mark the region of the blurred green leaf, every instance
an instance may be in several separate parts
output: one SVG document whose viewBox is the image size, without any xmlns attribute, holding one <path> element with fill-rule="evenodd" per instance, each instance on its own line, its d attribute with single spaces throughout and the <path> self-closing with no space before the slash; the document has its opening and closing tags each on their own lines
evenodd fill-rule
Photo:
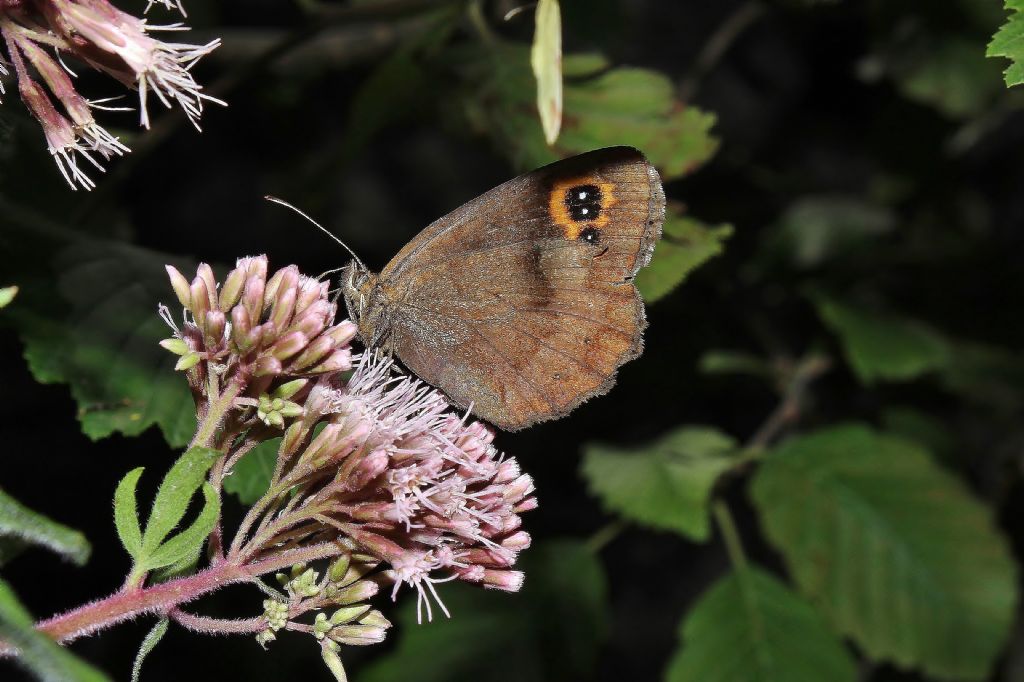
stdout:
<svg viewBox="0 0 1024 682">
<path fill-rule="evenodd" d="M 20 654 L 13 660 L 43 682 L 109 682 L 109 678 L 92 666 L 84 662 L 43 634 L 33 629 L 33 619 L 6 582 L 0 579 L 0 640 L 15 646 Z"/>
<path fill-rule="evenodd" d="M 1009 413 L 1019 410 L 1024 404 L 1024 354 L 989 345 L 964 341 L 956 342 L 949 362 L 940 376 L 940 382 L 945 388 L 982 405 Z"/>
<path fill-rule="evenodd" d="M 899 405 L 886 407 L 881 416 L 881 423 L 885 431 L 893 435 L 902 437 L 916 442 L 935 455 L 940 461 L 952 463 L 955 457 L 956 444 L 945 424 L 939 419 L 916 408 Z"/>
<path fill-rule="evenodd" d="M 139 682 L 143 662 L 148 655 L 155 647 L 167 632 L 169 625 L 169 620 L 166 616 L 159 619 L 152 629 L 147 633 L 140 646 L 133 663 L 131 677 L 131 682 Z"/>
<path fill-rule="evenodd" d="M 710 534 L 708 502 L 712 487 L 720 475 L 740 461 L 741 454 L 732 438 L 710 427 L 688 426 L 673 431 L 647 446 L 625 449 L 596 444 L 586 446 L 582 469 L 591 493 L 600 498 L 607 509 L 635 522 L 658 529 L 675 531 L 697 541 L 707 540 Z"/>
<path fill-rule="evenodd" d="M 1024 0 L 1005 0 L 1004 7 L 1012 13 L 1007 19 L 1005 23 L 993 37 L 987 48 L 986 57 L 1005 57 L 1011 60 L 1011 64 L 1004 72 L 1004 79 L 1008 87 L 1024 83 Z"/>
<path fill-rule="evenodd" d="M 699 371 L 706 374 L 747 374 L 764 377 L 772 377 L 775 373 L 770 364 L 764 358 L 748 353 L 722 349 L 712 349 L 704 353 L 697 362 Z"/>
<path fill-rule="evenodd" d="M 18 290 L 17 286 L 6 287 L 0 288 L 0 310 L 10 304 L 17 294 Z"/>
<path fill-rule="evenodd" d="M 665 296 L 682 283 L 691 272 L 724 250 L 724 243 L 732 234 L 732 227 L 728 225 L 710 227 L 690 217 L 671 214 L 667 215 L 663 230 L 663 236 L 657 245 L 650 264 L 638 272 L 635 281 L 646 302 L 651 303 Z"/>
<path fill-rule="evenodd" d="M 981 114 L 989 107 L 994 97 L 1001 89 L 999 74 L 993 63 L 986 59 L 981 42 L 952 35 L 944 35 L 928 41 L 927 44 L 909 48 L 894 70 L 894 77 L 898 89 L 908 99 L 930 106 L 952 118 L 962 118 Z"/>
<path fill-rule="evenodd" d="M 642 150 L 667 181 L 691 172 L 708 160 L 717 149 L 718 141 L 710 133 L 715 116 L 675 100 L 673 83 L 664 75 L 654 71 L 635 68 L 609 68 L 602 57 L 594 55 L 565 55 L 563 59 L 564 103 L 561 133 L 556 145 L 549 148 L 535 112 L 534 87 L 527 47 L 509 44 L 458 52 L 455 57 L 466 75 L 460 98 L 465 118 L 478 133 L 492 138 L 520 169 L 529 170 L 567 156 L 607 146 L 630 145 Z"/>
<path fill-rule="evenodd" d="M 453 582 L 437 587 L 453 618 L 447 619 L 435 609 L 435 621 L 416 624 L 415 596 L 407 594 L 398 614 L 398 640 L 394 648 L 352 676 L 360 682 L 389 682 L 408 678 L 413 670 L 416 682 L 449 682 L 453 680 L 473 680 L 479 682 L 557 681 L 589 678 L 596 663 L 600 645 L 607 636 L 609 626 L 605 578 L 597 558 L 580 541 L 563 540 L 541 543 L 523 552 L 519 561 L 527 577 L 521 593 L 507 594 Z"/>
<path fill-rule="evenodd" d="M 798 587 L 819 603 L 838 631 L 853 638 L 871 658 L 919 668 L 937 679 L 980 680 L 988 674 L 1008 635 L 1017 602 L 1016 569 L 1005 540 L 995 530 L 990 512 L 973 498 L 958 480 L 935 465 L 926 451 L 914 443 L 858 425 L 840 425 L 787 441 L 766 456 L 752 483 L 752 496 L 769 540 L 781 551 Z"/>
<path fill-rule="evenodd" d="M 165 476 L 157 492 L 142 538 L 142 553 L 150 556 L 164 541 L 167 536 L 181 521 L 195 492 L 203 485 L 208 471 L 221 455 L 218 451 L 203 447 L 193 447 L 184 453 L 174 464 Z"/>
<path fill-rule="evenodd" d="M 0 489 L 0 536 L 14 536 L 29 543 L 44 546 L 79 565 L 85 564 L 89 557 L 91 550 L 90 544 L 82 533 L 54 521 L 24 506 Z"/>
<path fill-rule="evenodd" d="M 531 49 L 531 67 L 537 82 L 537 105 L 546 143 L 552 146 L 558 138 L 562 119 L 563 97 L 563 89 L 561 68 L 562 54 L 562 36 L 559 0 L 539 0 L 535 14 L 535 30 L 533 43 Z"/>
<path fill-rule="evenodd" d="M 175 299 L 162 269 L 168 259 L 160 254 L 119 244 L 81 241 L 63 250 L 54 260 L 56 291 L 37 291 L 38 296 L 28 297 L 8 315 L 25 342 L 25 357 L 35 378 L 42 383 L 68 383 L 79 408 L 78 416 L 85 434 L 95 440 L 118 432 L 136 436 L 156 423 L 172 446 L 184 445 L 195 429 L 194 407 L 185 381 L 173 369 L 175 358 L 156 344 L 168 335 L 167 325 L 157 315 L 157 302 Z"/>
<path fill-rule="evenodd" d="M 244 505 L 252 505 L 267 491 L 276 463 L 281 438 L 273 438 L 258 445 L 242 457 L 232 468 L 230 474 L 223 480 L 223 488 L 225 492 L 235 494 Z"/>
<path fill-rule="evenodd" d="M 909 381 L 947 366 L 951 356 L 951 346 L 945 338 L 924 324 L 905 318 L 883 315 L 851 306 L 823 295 L 814 295 L 813 299 L 822 320 L 840 339 L 847 362 L 861 381 L 869 386 L 878 380 L 893 381 Z"/>
<path fill-rule="evenodd" d="M 880 235 L 890 232 L 896 223 L 891 210 L 866 201 L 860 197 L 844 195 L 819 195 L 803 197 L 788 207 L 770 233 L 769 243 L 764 250 L 769 256 L 801 269 L 816 268 L 838 257 L 847 257 L 851 250 L 872 242 Z"/>
<path fill-rule="evenodd" d="M 858 672 L 850 655 L 811 606 L 772 576 L 755 567 L 739 569 L 717 581 L 688 612 L 680 629 L 681 647 L 670 663 L 665 678 L 666 682 L 833 682 L 855 682 Z"/>
</svg>

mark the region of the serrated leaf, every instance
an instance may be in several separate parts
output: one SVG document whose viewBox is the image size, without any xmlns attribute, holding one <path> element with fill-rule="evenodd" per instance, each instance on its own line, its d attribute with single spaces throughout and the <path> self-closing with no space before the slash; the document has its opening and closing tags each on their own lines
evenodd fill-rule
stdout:
<svg viewBox="0 0 1024 682">
<path fill-rule="evenodd" d="M 663 235 L 656 247 L 651 263 L 637 274 L 635 281 L 646 302 L 651 303 L 665 296 L 682 283 L 691 272 L 712 258 L 722 253 L 725 241 L 732 235 L 732 227 L 728 225 L 710 227 L 695 219 L 689 217 L 669 214 L 663 227 Z"/>
<path fill-rule="evenodd" d="M 114 521 L 118 536 L 123 546 L 134 561 L 138 561 L 142 553 L 142 533 L 139 521 L 137 507 L 137 485 L 144 468 L 139 466 L 125 475 L 119 483 L 114 493 Z"/>
<path fill-rule="evenodd" d="M 131 677 L 131 682 L 139 682 L 142 665 L 145 659 L 167 632 L 169 625 L 169 618 L 161 618 L 147 634 L 143 640 L 137 653 L 133 663 Z"/>
<path fill-rule="evenodd" d="M 708 539 L 710 532 L 708 501 L 711 489 L 720 475 L 741 460 L 741 456 L 734 439 L 712 428 L 689 426 L 679 429 L 644 447 L 628 449 L 613 448 L 602 445 L 589 445 L 585 449 L 582 471 L 591 493 L 599 497 L 606 508 L 631 520 L 650 527 L 678 532 L 694 540 L 701 541 Z"/>
<path fill-rule="evenodd" d="M 557 144 L 553 147 L 546 143 L 542 127 L 535 113 L 535 83 L 530 68 L 529 50 L 521 45 L 501 44 L 490 48 L 461 51 L 454 55 L 467 76 L 460 98 L 464 116 L 472 128 L 494 140 L 499 148 L 510 156 L 518 169 L 529 170 L 577 153 L 614 145 L 630 145 L 642 150 L 668 181 L 691 172 L 708 160 L 717 149 L 718 140 L 709 133 L 715 122 L 714 115 L 675 100 L 672 81 L 660 72 L 636 68 L 607 68 L 607 62 L 601 56 L 581 54 L 563 55 L 562 66 L 564 83 L 562 127 Z"/>
<path fill-rule="evenodd" d="M 1004 72 L 1004 79 L 1008 87 L 1024 83 L 1024 0 L 1006 0 L 1004 6 L 1008 10 L 1012 12 L 1007 18 L 1006 22 L 993 37 L 987 48 L 986 57 L 1005 57 L 1011 60 L 1011 64 Z"/>
<path fill-rule="evenodd" d="M 0 309 L 4 308 L 12 302 L 18 292 L 18 286 L 10 286 L 6 287 L 0 288 Z"/>
<path fill-rule="evenodd" d="M 215 526 L 220 510 L 220 501 L 213 486 L 204 482 L 202 488 L 204 499 L 204 506 L 193 523 L 167 540 L 143 559 L 142 570 L 151 570 L 173 565 L 183 561 L 192 561 Z"/>
<path fill-rule="evenodd" d="M 561 67 L 562 55 L 562 34 L 559 0 L 539 0 L 535 14 L 535 30 L 531 53 L 531 67 L 537 82 L 537 107 L 543 130 L 546 143 L 551 146 L 557 141 L 561 126 L 563 103 L 563 88 Z"/>
<path fill-rule="evenodd" d="M 46 547 L 79 565 L 85 564 L 89 557 L 91 550 L 90 544 L 82 533 L 54 521 L 24 506 L 0 489 L 0 536 L 8 537 L 13 536 L 30 543 Z"/>
<path fill-rule="evenodd" d="M 78 416 L 85 434 L 95 440 L 118 432 L 137 436 L 155 423 L 171 445 L 176 447 L 186 444 L 195 427 L 194 406 L 185 381 L 171 370 L 177 358 L 157 345 L 168 334 L 166 325 L 156 313 L 156 303 L 174 298 L 164 276 L 163 263 L 171 261 L 162 254 L 114 243 L 81 241 L 64 249 L 54 258 L 51 266 L 57 291 L 25 298 L 7 314 L 25 342 L 25 357 L 34 376 L 42 383 L 67 383 L 79 408 Z"/>
<path fill-rule="evenodd" d="M 244 505 L 252 505 L 267 491 L 276 463 L 281 438 L 274 438 L 259 444 L 234 465 L 229 475 L 224 478 L 223 487 L 225 492 L 235 494 Z"/>
<path fill-rule="evenodd" d="M 44 682 L 109 682 L 109 678 L 97 669 L 81 660 L 46 636 L 33 628 L 33 619 L 6 582 L 0 579 L 0 639 L 18 649 L 20 654 L 13 660 Z"/>
<path fill-rule="evenodd" d="M 218 451 L 203 447 L 193 447 L 184 453 L 169 470 L 158 489 L 142 540 L 142 553 L 148 557 L 162 544 L 167 536 L 179 523 L 183 517 L 193 495 L 203 484 L 210 468 L 221 455 Z"/>
<path fill-rule="evenodd" d="M 387 682 L 408 678 L 412 669 L 418 682 L 541 680 L 589 679 L 609 626 L 605 577 L 597 558 L 580 541 L 547 541 L 524 551 L 520 560 L 527 579 L 520 594 L 504 594 L 454 582 L 436 587 L 454 617 L 417 625 L 414 595 L 408 595 L 398 611 L 397 646 L 386 656 L 378 659 L 358 672 L 358 682 Z"/>
<path fill-rule="evenodd" d="M 735 571 L 714 584 L 688 613 L 680 628 L 681 648 L 670 662 L 665 678 L 666 682 L 829 682 L 853 682 L 858 679 L 854 662 L 842 644 L 829 630 L 819 614 L 805 601 L 770 575 L 753 566 Z"/>
<path fill-rule="evenodd" d="M 951 350 L 949 342 L 937 332 L 925 325 L 914 320 L 876 313 L 851 306 L 821 295 L 813 298 L 822 321 L 840 338 L 846 359 L 856 375 L 865 384 L 874 384 L 877 380 L 896 381 L 908 381 L 943 368 L 950 362 Z"/>
<path fill-rule="evenodd" d="M 972 497 L 958 480 L 938 467 L 921 447 L 902 438 L 881 434 L 861 425 L 840 425 L 791 440 L 767 454 L 752 484 L 752 495 L 768 539 L 780 550 L 799 589 L 816 601 L 837 630 L 850 637 L 872 658 L 920 668 L 935 679 L 980 680 L 988 674 L 1008 635 L 1018 597 L 1015 567 L 1004 539 L 995 531 L 990 512 Z"/>
</svg>

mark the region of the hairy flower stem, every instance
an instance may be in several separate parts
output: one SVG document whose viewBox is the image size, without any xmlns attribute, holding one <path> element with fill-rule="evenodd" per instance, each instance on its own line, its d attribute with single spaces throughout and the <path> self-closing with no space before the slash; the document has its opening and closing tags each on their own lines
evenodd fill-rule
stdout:
<svg viewBox="0 0 1024 682">
<path fill-rule="evenodd" d="M 179 606 L 227 585 L 254 581 L 261 575 L 281 570 L 297 564 L 335 557 L 347 551 L 340 544 L 329 542 L 278 553 L 265 559 L 248 564 L 224 562 L 193 575 L 146 587 L 120 591 L 109 596 L 38 623 L 36 629 L 63 644 L 108 628 L 140 615 L 150 613 L 169 613 Z M 14 655 L 14 648 L 0 641 L 0 658 Z"/>
<path fill-rule="evenodd" d="M 230 382 L 223 392 L 211 403 L 203 418 L 189 447 L 201 446 L 219 449 L 217 442 L 218 428 L 223 422 L 235 401 L 245 388 L 245 382 L 235 380 Z"/>
</svg>

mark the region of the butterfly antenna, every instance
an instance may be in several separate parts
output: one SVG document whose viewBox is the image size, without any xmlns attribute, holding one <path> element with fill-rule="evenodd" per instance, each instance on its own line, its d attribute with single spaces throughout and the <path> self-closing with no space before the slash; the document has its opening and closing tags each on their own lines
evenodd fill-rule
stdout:
<svg viewBox="0 0 1024 682">
<path fill-rule="evenodd" d="M 269 201 L 283 206 L 290 209 L 304 218 L 345 249 L 353 258 L 361 269 L 365 270 L 367 269 L 365 265 L 351 248 L 340 239 L 304 212 L 293 205 L 279 198 L 267 194 L 264 198 Z"/>
</svg>

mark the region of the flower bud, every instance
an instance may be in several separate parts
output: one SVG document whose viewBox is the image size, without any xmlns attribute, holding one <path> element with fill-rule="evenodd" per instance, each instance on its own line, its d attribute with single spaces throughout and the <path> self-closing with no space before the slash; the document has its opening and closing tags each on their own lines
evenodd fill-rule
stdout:
<svg viewBox="0 0 1024 682">
<path fill-rule="evenodd" d="M 329 353 L 334 349 L 335 345 L 331 338 L 324 336 L 319 336 L 306 346 L 304 350 L 292 361 L 291 368 L 296 371 L 301 371 L 320 361 Z"/>
<path fill-rule="evenodd" d="M 190 288 L 191 311 L 196 322 L 201 325 L 205 320 L 205 314 L 210 308 L 210 299 L 208 290 L 205 281 L 198 276 L 192 280 Z"/>
<path fill-rule="evenodd" d="M 253 325 L 258 324 L 261 318 L 263 309 L 264 287 L 264 280 L 257 277 L 251 276 L 247 279 L 241 299 L 241 303 L 248 312 L 249 318 Z"/>
<path fill-rule="evenodd" d="M 361 604 L 340 608 L 334 612 L 329 619 L 329 623 L 336 626 L 349 623 L 353 621 L 358 620 L 369 613 L 372 607 L 368 604 Z"/>
<path fill-rule="evenodd" d="M 529 548 L 531 544 L 531 537 L 526 531 L 520 531 L 507 537 L 501 541 L 501 546 L 506 549 L 517 552 Z"/>
<path fill-rule="evenodd" d="M 309 379 L 296 379 L 285 383 L 278 387 L 273 391 L 272 396 L 276 398 L 289 399 L 301 390 L 309 383 Z"/>
<path fill-rule="evenodd" d="M 311 370 L 318 373 L 326 373 L 340 371 L 346 371 L 352 368 L 351 356 L 351 352 L 347 347 L 333 352 L 328 358 Z"/>
<path fill-rule="evenodd" d="M 242 292 L 242 288 L 245 282 L 246 274 L 245 270 L 241 267 L 235 267 L 228 275 L 221 289 L 219 300 L 219 309 L 226 314 L 240 299 Z"/>
<path fill-rule="evenodd" d="M 331 600 L 334 604 L 341 605 L 345 605 L 363 602 L 373 597 L 378 593 L 380 588 L 377 583 L 367 580 L 360 580 L 338 591 Z"/>
<path fill-rule="evenodd" d="M 254 345 L 255 338 L 253 338 L 251 320 L 248 309 L 242 306 L 236 306 L 231 310 L 232 324 L 231 335 L 233 343 L 243 353 L 248 352 Z"/>
<path fill-rule="evenodd" d="M 266 376 L 275 376 L 280 374 L 283 370 L 281 362 L 276 358 L 269 356 L 263 356 L 258 359 L 254 366 L 253 376 L 257 377 Z"/>
<path fill-rule="evenodd" d="M 184 340 L 177 338 L 168 338 L 170 339 L 165 339 L 159 342 L 160 346 L 173 353 L 180 356 L 185 354 L 190 350 L 188 345 Z"/>
<path fill-rule="evenodd" d="M 386 629 L 382 627 L 356 624 L 352 625 L 343 625 L 333 628 L 328 635 L 333 641 L 350 646 L 358 646 L 376 644 L 384 641 L 386 634 Z"/>
<path fill-rule="evenodd" d="M 205 318 L 205 328 L 208 345 L 214 345 L 218 344 L 223 340 L 225 327 L 225 316 L 223 312 L 218 309 L 207 311 Z"/>
<path fill-rule="evenodd" d="M 183 307 L 187 309 L 191 307 L 191 296 L 190 287 L 188 281 L 177 269 L 170 265 L 164 265 L 168 275 L 173 289 L 179 301 Z"/>
<path fill-rule="evenodd" d="M 211 267 L 206 263 L 200 263 L 197 269 L 197 276 L 205 283 L 208 295 L 208 303 L 210 308 L 217 308 L 217 282 Z"/>
<path fill-rule="evenodd" d="M 307 346 L 309 341 L 307 337 L 300 332 L 291 332 L 279 338 L 269 350 L 270 354 L 279 360 L 285 360 L 298 353 Z"/>
<path fill-rule="evenodd" d="M 283 329 L 287 328 L 291 321 L 294 312 L 297 293 L 295 285 L 286 288 L 288 278 L 282 281 L 278 295 L 272 301 L 270 319 L 278 329 Z"/>
<path fill-rule="evenodd" d="M 485 569 L 484 574 L 483 583 L 485 587 L 510 592 L 516 592 L 520 590 L 525 580 L 525 575 L 522 571 L 508 570 Z"/>
<path fill-rule="evenodd" d="M 186 371 L 197 365 L 202 359 L 201 354 L 191 351 L 180 357 L 176 364 L 174 369 L 177 371 Z"/>
</svg>

